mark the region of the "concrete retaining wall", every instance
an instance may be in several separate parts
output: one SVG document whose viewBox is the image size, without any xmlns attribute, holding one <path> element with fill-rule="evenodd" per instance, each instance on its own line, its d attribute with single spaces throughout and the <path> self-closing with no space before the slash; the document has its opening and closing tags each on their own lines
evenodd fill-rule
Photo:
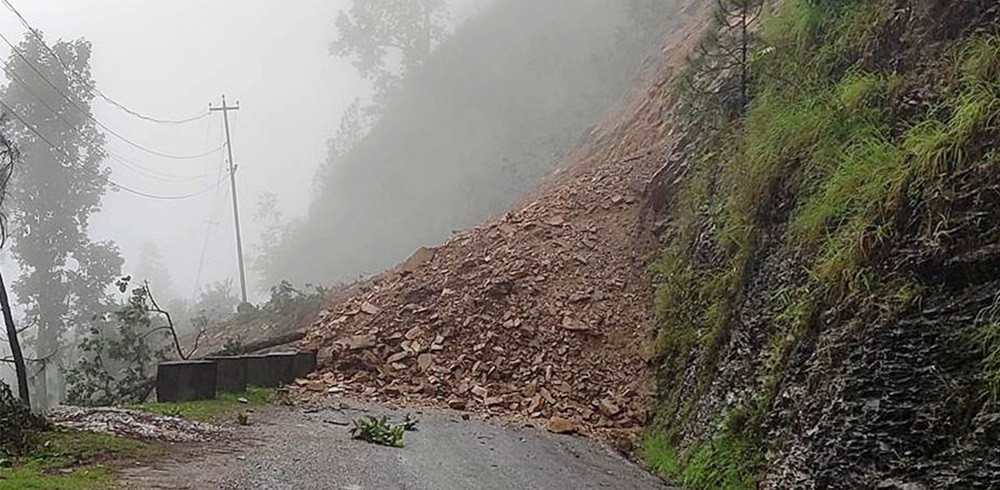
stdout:
<svg viewBox="0 0 1000 490">
<path fill-rule="evenodd" d="M 245 391 L 248 386 L 268 388 L 276 388 L 292 382 L 297 378 L 304 377 L 316 368 L 316 352 L 291 352 L 259 355 L 229 356 L 218 356 L 199 360 L 168 362 L 158 365 L 156 382 L 157 402 L 179 402 L 212 399 L 220 392 L 238 393 Z"/>
</svg>

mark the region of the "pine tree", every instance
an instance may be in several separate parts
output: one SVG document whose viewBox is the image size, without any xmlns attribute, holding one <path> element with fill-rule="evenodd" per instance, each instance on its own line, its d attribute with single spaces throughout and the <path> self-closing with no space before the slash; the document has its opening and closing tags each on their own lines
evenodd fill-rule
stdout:
<svg viewBox="0 0 1000 490">
<path fill-rule="evenodd" d="M 738 104 L 737 111 L 742 115 L 749 103 L 750 84 L 752 83 L 751 62 L 751 52 L 757 39 L 754 27 L 763 7 L 763 0 L 717 0 L 717 6 L 714 18 L 716 27 L 696 49 L 694 56 L 688 59 L 694 67 L 689 76 L 689 82 L 692 87 L 701 92 L 709 92 L 723 97 L 723 105 L 728 105 L 732 98 Z M 736 81 L 735 85 L 717 86 L 718 81 L 733 75 Z"/>
</svg>

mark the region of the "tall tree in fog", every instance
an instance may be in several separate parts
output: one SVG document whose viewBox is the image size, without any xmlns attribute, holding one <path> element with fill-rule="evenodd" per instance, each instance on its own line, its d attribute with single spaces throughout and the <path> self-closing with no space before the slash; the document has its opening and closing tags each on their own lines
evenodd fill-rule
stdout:
<svg viewBox="0 0 1000 490">
<path fill-rule="evenodd" d="M 336 24 L 339 36 L 331 45 L 331 54 L 350 58 L 362 77 L 372 81 L 382 97 L 393 88 L 405 74 L 423 63 L 429 58 L 433 45 L 445 36 L 445 4 L 443 0 L 353 0 L 351 8 L 337 17 Z"/>
<path fill-rule="evenodd" d="M 90 218 L 99 208 L 108 186 L 108 171 L 103 166 L 105 140 L 90 116 L 93 82 L 89 76 L 90 44 L 85 41 L 60 42 L 52 46 L 58 60 L 35 37 L 28 35 L 7 60 L 8 82 L 0 95 L 7 106 L 24 121 L 8 120 L 5 129 L 21 151 L 22 161 L 10 187 L 12 252 L 25 274 L 13 285 L 19 300 L 24 306 L 29 322 L 37 325 L 34 347 L 39 360 L 58 361 L 69 324 L 81 327 L 106 311 L 108 300 L 107 288 L 120 273 L 123 261 L 116 247 L 110 242 L 91 242 L 87 232 Z M 43 362 L 35 379 L 36 397 L 39 404 L 46 405 L 55 399 L 49 388 L 50 377 L 59 375 L 50 362 Z"/>
</svg>

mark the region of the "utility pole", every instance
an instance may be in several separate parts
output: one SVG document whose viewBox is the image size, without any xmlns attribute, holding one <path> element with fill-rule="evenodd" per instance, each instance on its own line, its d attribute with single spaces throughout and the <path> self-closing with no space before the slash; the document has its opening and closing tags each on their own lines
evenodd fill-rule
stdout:
<svg viewBox="0 0 1000 490">
<path fill-rule="evenodd" d="M 238 263 L 240 280 L 241 298 L 243 303 L 247 303 L 247 293 L 244 261 L 237 195 L 236 178 L 235 176 L 237 167 L 234 162 L 233 156 L 228 117 L 228 112 L 232 110 L 239 110 L 239 102 L 234 106 L 227 106 L 225 96 L 223 94 L 221 107 L 213 107 L 211 103 L 209 105 L 209 111 L 222 111 L 224 118 L 224 124 L 226 136 L 226 145 L 228 153 L 228 162 L 231 185 L 232 198 Z"/>
</svg>

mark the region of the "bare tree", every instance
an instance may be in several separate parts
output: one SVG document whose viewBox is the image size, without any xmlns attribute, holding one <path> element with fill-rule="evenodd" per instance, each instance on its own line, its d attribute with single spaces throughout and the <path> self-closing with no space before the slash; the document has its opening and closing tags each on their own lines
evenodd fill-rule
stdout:
<svg viewBox="0 0 1000 490">
<path fill-rule="evenodd" d="M 30 406 L 30 398 L 25 361 L 20 346 L 18 337 L 19 333 L 15 325 L 4 280 L 0 271 L 0 302 L 8 340 L 17 377 L 19 397 L 26 406 Z M 7 186 L 13 171 L 14 163 L 18 156 L 16 150 L 4 135 L 0 132 L 0 249 L 6 241 L 7 234 L 6 219 L 2 206 L 3 200 L 6 195 Z M 0 122 L 4 118 L 0 117 Z"/>
</svg>

